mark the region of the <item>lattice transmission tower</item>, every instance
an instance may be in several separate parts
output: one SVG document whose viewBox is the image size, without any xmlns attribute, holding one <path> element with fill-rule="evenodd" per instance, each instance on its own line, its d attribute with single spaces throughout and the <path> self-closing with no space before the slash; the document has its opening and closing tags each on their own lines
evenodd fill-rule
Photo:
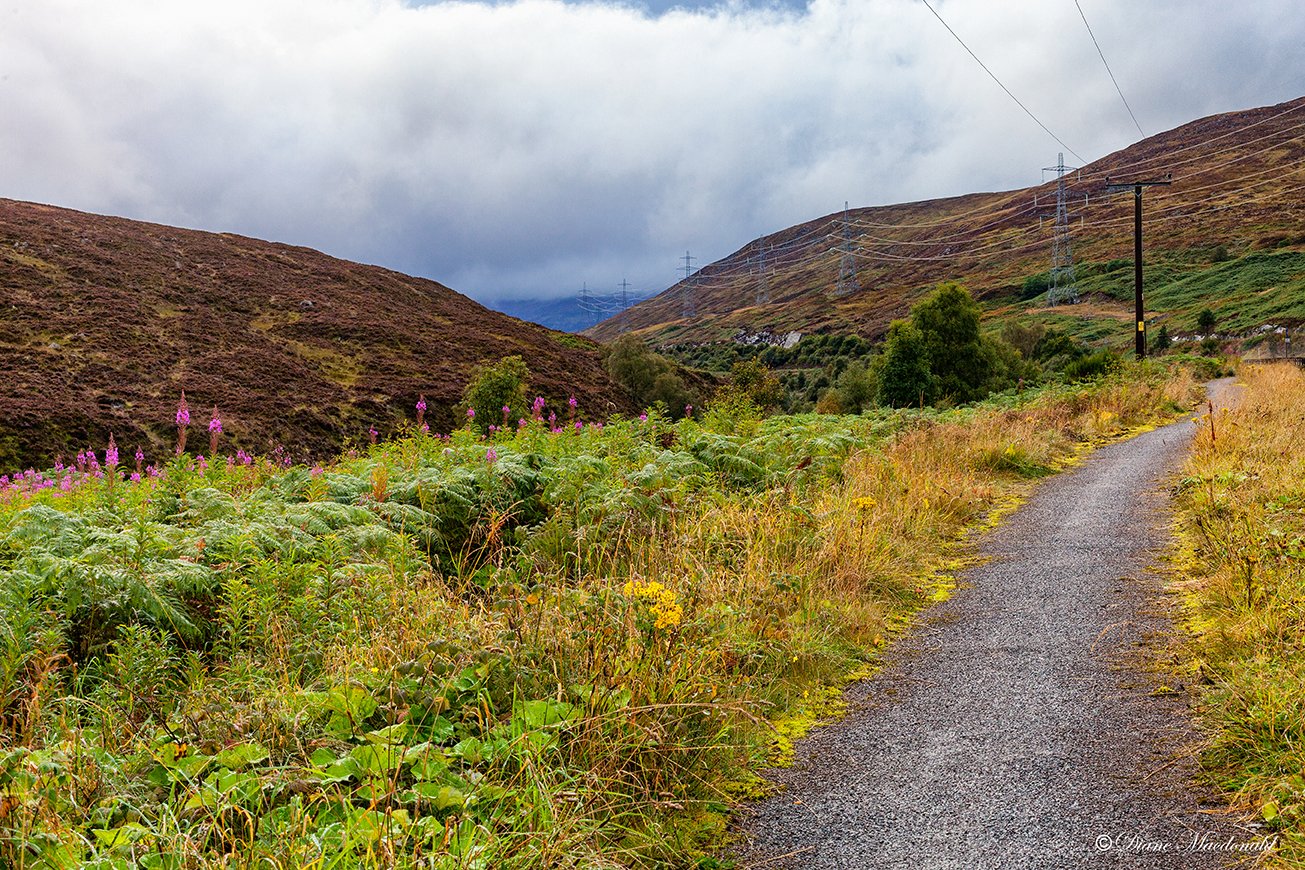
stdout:
<svg viewBox="0 0 1305 870">
<path fill-rule="evenodd" d="M 756 277 L 755 294 L 755 304 L 760 305 L 770 304 L 771 299 L 769 277 L 769 269 L 767 261 L 767 247 L 764 241 L 759 240 L 757 252 L 754 261 L 754 269 Z"/>
<path fill-rule="evenodd" d="M 861 289 L 856 272 L 856 263 L 851 235 L 851 225 L 849 215 L 850 210 L 849 203 L 845 202 L 845 208 L 842 221 L 842 240 L 839 248 L 842 253 L 840 260 L 839 273 L 834 295 L 838 297 L 844 296 Z"/>
<path fill-rule="evenodd" d="M 685 273 L 685 279 L 682 285 L 682 317 L 696 317 L 696 301 L 692 277 L 693 276 L 692 263 L 696 258 L 692 257 L 688 250 L 682 259 L 686 265 L 682 267 Z"/>
<path fill-rule="evenodd" d="M 1072 304 L 1079 302 L 1073 259 L 1068 217 L 1066 171 L 1072 168 L 1065 166 L 1063 152 L 1058 154 L 1058 165 L 1044 168 L 1044 172 L 1053 171 L 1057 173 L 1057 203 L 1053 236 L 1050 277 L 1047 295 L 1047 305 Z"/>
</svg>

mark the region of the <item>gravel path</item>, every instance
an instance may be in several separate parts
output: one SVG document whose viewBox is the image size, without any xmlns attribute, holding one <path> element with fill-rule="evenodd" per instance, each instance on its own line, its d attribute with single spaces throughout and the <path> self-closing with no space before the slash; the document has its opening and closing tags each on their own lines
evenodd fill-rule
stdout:
<svg viewBox="0 0 1305 870">
<path fill-rule="evenodd" d="M 1190 419 L 1100 449 L 1079 467 L 1046 480 L 1026 505 L 980 543 L 988 563 L 965 572 L 954 598 L 930 611 L 914 632 L 896 645 L 878 676 L 849 688 L 850 715 L 800 742 L 794 767 L 768 772 L 785 790 L 753 808 L 742 824 L 739 858 L 745 867 L 835 868 L 1218 867 L 1228 861 L 1227 841 L 1255 842 L 1260 835 L 1241 828 L 1191 785 L 1193 733 L 1185 694 L 1152 695 L 1161 677 L 1144 671 L 1140 660 L 1168 629 L 1159 578 L 1147 571 L 1165 541 L 1166 499 L 1161 482 L 1178 467 L 1195 429 Z"/>
</svg>

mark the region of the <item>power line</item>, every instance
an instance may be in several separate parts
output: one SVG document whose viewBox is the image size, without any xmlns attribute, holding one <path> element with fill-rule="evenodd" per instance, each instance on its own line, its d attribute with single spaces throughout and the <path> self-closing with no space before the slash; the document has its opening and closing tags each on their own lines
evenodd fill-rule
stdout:
<svg viewBox="0 0 1305 870">
<path fill-rule="evenodd" d="M 1186 146 L 1136 160 L 1129 163 L 1093 170 L 1084 174 L 1089 177 L 1098 176 L 1129 170 L 1135 170 L 1162 159 L 1168 165 L 1179 165 L 1211 155 L 1201 155 L 1175 164 L 1171 157 L 1206 147 L 1213 143 L 1239 134 L 1292 113 L 1305 109 L 1305 98 L 1292 106 L 1276 114 L 1228 131 L 1217 136 L 1202 139 Z M 1276 131 L 1257 139 L 1215 152 L 1213 154 L 1221 154 L 1245 144 L 1252 144 L 1286 131 Z M 1286 129 L 1294 129 L 1301 125 L 1297 124 Z"/>
<path fill-rule="evenodd" d="M 1088 22 L 1085 14 L 1078 0 L 1075 0 L 1075 4 L 1104 65 L 1117 91 L 1136 127 L 1140 135 L 1146 137 L 1131 108 L 1127 102 L 1117 81 Z"/>
<path fill-rule="evenodd" d="M 1039 229 L 1036 224 L 1021 225 L 1020 218 L 1038 210 L 1035 205 L 1018 208 L 1017 192 L 1012 192 L 1003 203 L 1001 194 L 987 197 L 984 205 L 924 223 L 878 223 L 863 219 L 852 221 L 846 208 L 842 217 L 811 221 L 804 229 L 786 230 L 759 238 L 740 249 L 732 262 L 709 265 L 693 274 L 690 257 L 683 268 L 686 286 L 678 290 L 696 313 L 695 295 L 707 288 L 737 286 L 730 283 L 750 275 L 756 281 L 758 258 L 765 258 L 765 294 L 769 296 L 769 276 L 782 272 L 831 269 L 836 258 L 841 266 L 849 253 L 858 260 L 891 263 L 958 262 L 996 249 L 1005 254 L 1017 254 L 1045 246 L 1045 238 L 1024 241 Z M 1166 201 L 1178 195 L 1160 192 L 1144 221 L 1148 227 L 1165 221 L 1200 219 L 1206 204 L 1226 202 L 1231 195 L 1274 183 L 1305 170 L 1304 164 L 1284 171 L 1279 167 L 1257 170 L 1195 186 L 1184 185 L 1183 201 L 1167 206 Z M 1173 181 L 1216 176 L 1218 171 L 1304 139 L 1305 134 L 1283 137 L 1305 125 L 1302 121 L 1236 145 L 1192 155 L 1181 164 L 1203 161 L 1201 168 Z M 1208 149 L 1211 144 L 1305 109 L 1305 99 L 1279 112 L 1174 151 L 1108 168 L 1113 176 L 1122 169 L 1149 164 L 1168 155 Z M 863 232 L 866 227 L 903 230 L 942 228 L 963 218 L 986 212 L 993 216 L 981 225 L 928 239 L 890 239 Z M 850 227 L 860 230 L 854 242 L 868 238 L 886 246 L 945 247 L 944 256 L 907 256 L 857 245 L 849 252 L 845 243 Z M 1269 191 L 1263 196 L 1241 196 L 1232 207 L 1297 192 L 1301 187 Z M 1131 222 L 1128 217 L 1092 221 L 1093 229 L 1106 229 Z M 1262 147 L 1210 165 L 1209 160 L 1250 145 Z M 1011 226 L 995 240 L 986 231 L 1004 223 Z M 1191 194 L 1209 190 L 1213 194 L 1192 202 Z M 1080 173 L 1085 179 L 1104 174 L 1104 169 Z M 789 239 L 771 244 L 767 240 L 792 232 Z M 959 251 L 953 252 L 948 242 L 961 239 Z M 992 239 L 976 245 L 980 234 Z M 907 204 L 885 208 L 900 211 Z M 1267 175 L 1274 176 L 1261 181 L 1252 181 Z"/>
<path fill-rule="evenodd" d="M 927 0 L 920 0 L 934 15 L 980 66 L 1024 112 L 1048 134 L 1082 163 L 1087 162 L 1057 136 L 1022 103 L 978 57 L 941 16 Z"/>
</svg>

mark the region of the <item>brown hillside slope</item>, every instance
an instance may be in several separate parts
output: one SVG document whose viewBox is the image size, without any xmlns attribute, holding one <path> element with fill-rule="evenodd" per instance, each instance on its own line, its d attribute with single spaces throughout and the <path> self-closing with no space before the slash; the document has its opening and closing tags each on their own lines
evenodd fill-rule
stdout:
<svg viewBox="0 0 1305 870">
<path fill-rule="evenodd" d="M 558 403 L 573 392 L 590 414 L 633 410 L 602 368 L 596 344 L 490 311 L 439 283 L 330 257 L 316 251 L 231 235 L 185 230 L 0 198 L 0 473 L 66 458 L 85 446 L 101 447 L 112 431 L 125 457 L 141 445 L 152 461 L 167 453 L 174 441 L 173 414 L 183 388 L 201 431 L 214 404 L 220 407 L 229 445 L 262 452 L 279 443 L 298 457 L 331 455 L 349 441 L 364 441 L 371 424 L 385 435 L 413 416 L 418 394 L 426 394 L 432 428 L 447 432 L 455 423 L 452 410 L 474 365 L 519 353 L 532 370 L 533 390 Z M 192 432 L 192 445 L 206 450 L 206 432 Z"/>
<path fill-rule="evenodd" d="M 852 210 L 847 223 L 860 291 L 836 295 L 845 229 L 841 212 L 769 235 L 698 271 L 689 285 L 696 316 L 685 317 L 685 281 L 590 330 L 596 338 L 607 340 L 623 328 L 637 330 L 656 343 L 719 341 L 742 332 L 824 331 L 878 336 L 933 284 L 957 279 L 996 306 L 1007 296 L 1016 297 L 1026 277 L 1049 271 L 1056 182 L 1049 172 L 1046 184 L 1019 190 Z M 1089 263 L 1133 258 L 1133 205 L 1131 193 L 1106 195 L 1105 182 L 1172 176 L 1172 187 L 1148 189 L 1145 199 L 1146 261 L 1224 245 L 1233 256 L 1305 243 L 1305 101 L 1304 97 L 1279 105 L 1209 117 L 1151 137 L 1069 174 L 1072 243 L 1076 262 Z M 1131 319 L 1131 301 L 1099 298 L 1090 300 L 1112 310 L 1099 316 Z M 769 302 L 757 301 L 762 248 L 768 275 Z M 1089 310 L 1075 307 L 1079 317 Z"/>
</svg>

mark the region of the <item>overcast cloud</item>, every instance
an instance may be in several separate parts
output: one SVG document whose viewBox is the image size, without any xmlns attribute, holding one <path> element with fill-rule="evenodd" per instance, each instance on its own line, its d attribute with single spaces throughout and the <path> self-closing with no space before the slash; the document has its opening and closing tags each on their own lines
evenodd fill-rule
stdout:
<svg viewBox="0 0 1305 870">
<path fill-rule="evenodd" d="M 295 243 L 429 277 L 480 299 L 575 294 L 582 282 L 605 291 L 624 279 L 656 291 L 674 282 L 677 260 L 688 248 L 704 264 L 760 235 L 840 209 L 1031 185 L 1061 149 L 983 73 L 919 0 L 813 0 L 809 3 L 566 3 L 555 1 L 425 3 L 390 0 L 226 0 L 202 3 L 159 0 L 0 0 L 0 196 Z M 1079 0 L 1125 93 L 1148 135 L 1212 113 L 1275 103 L 1305 94 L 1305 19 L 1296 0 Z M 934 0 L 935 7 L 1024 104 L 1086 161 L 1139 140 L 1071 0 Z"/>
</svg>

